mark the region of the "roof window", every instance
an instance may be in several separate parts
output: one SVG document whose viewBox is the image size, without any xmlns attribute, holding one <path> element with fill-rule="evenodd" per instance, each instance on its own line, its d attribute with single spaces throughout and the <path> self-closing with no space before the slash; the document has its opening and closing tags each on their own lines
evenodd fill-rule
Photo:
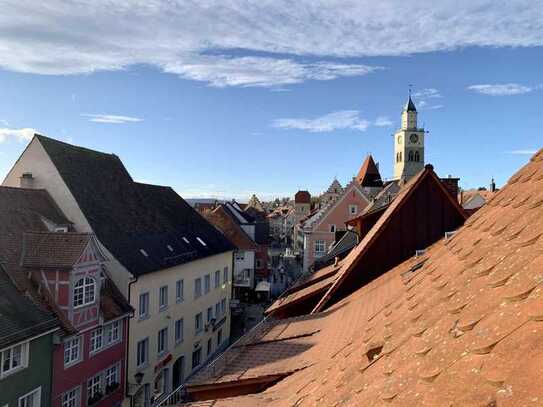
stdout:
<svg viewBox="0 0 543 407">
<path fill-rule="evenodd" d="M 199 243 L 203 246 L 205 247 L 208 245 L 199 237 L 196 238 Z"/>
<path fill-rule="evenodd" d="M 367 350 L 366 355 L 367 358 L 370 363 L 372 362 L 379 357 L 381 353 L 383 348 L 383 344 L 376 344 L 372 346 Z"/>
<path fill-rule="evenodd" d="M 189 240 L 184 236 L 182 238 L 185 243 L 190 244 Z"/>
<path fill-rule="evenodd" d="M 426 252 L 426 250 L 424 249 L 420 250 L 416 250 L 415 255 L 415 257 L 419 257 L 425 254 Z"/>
<path fill-rule="evenodd" d="M 174 250 L 172 246 L 168 244 L 167 246 L 166 246 L 169 251 L 171 252 L 175 251 Z"/>
<path fill-rule="evenodd" d="M 140 249 L 140 252 L 143 256 L 148 257 L 149 257 L 147 252 L 143 249 Z"/>
<path fill-rule="evenodd" d="M 447 239 L 447 240 L 451 238 L 455 235 L 456 231 L 448 231 L 450 232 L 445 232 L 445 239 Z"/>
</svg>

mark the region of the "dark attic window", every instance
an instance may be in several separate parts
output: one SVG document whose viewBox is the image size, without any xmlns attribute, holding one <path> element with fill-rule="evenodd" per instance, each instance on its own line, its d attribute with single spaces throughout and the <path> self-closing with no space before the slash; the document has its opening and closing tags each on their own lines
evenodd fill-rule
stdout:
<svg viewBox="0 0 543 407">
<path fill-rule="evenodd" d="M 426 263 L 427 259 L 424 259 L 424 260 L 416 264 L 409 269 L 409 272 L 412 273 L 418 270 L 423 267 L 424 264 Z"/>
<path fill-rule="evenodd" d="M 380 355 L 384 346 L 381 344 L 374 344 L 367 350 L 366 355 L 367 358 L 370 363 L 377 359 Z"/>
</svg>

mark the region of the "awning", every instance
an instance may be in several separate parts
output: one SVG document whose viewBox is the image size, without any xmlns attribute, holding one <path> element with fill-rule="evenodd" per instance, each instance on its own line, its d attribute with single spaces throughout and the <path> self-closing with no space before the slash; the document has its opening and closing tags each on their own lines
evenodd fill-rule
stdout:
<svg viewBox="0 0 543 407">
<path fill-rule="evenodd" d="M 258 283 L 255 289 L 255 291 L 260 292 L 270 292 L 271 285 L 270 282 L 264 281 L 262 281 Z"/>
</svg>

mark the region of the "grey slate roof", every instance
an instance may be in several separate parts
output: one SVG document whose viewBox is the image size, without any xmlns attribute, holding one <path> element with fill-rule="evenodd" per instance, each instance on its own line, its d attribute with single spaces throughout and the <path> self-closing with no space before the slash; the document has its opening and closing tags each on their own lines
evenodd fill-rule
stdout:
<svg viewBox="0 0 543 407">
<path fill-rule="evenodd" d="M 169 187 L 142 184 L 134 182 L 117 155 L 104 153 L 72 145 L 42 136 L 36 135 L 67 185 L 100 242 L 134 275 L 141 275 L 188 262 L 200 258 L 233 250 L 232 244 L 216 229 Z M 197 240 L 198 236 L 206 244 L 204 245 Z"/>
<path fill-rule="evenodd" d="M 342 259 L 357 245 L 359 241 L 359 237 L 357 233 L 348 229 L 334 246 L 330 251 L 323 256 L 317 259 L 314 263 L 314 269 L 318 270 L 330 264 L 334 263 L 336 257 Z"/>
<path fill-rule="evenodd" d="M 19 291 L 4 269 L 0 265 L 0 349 L 36 336 L 58 327 L 61 324 L 54 314 L 45 311 L 39 308 L 28 298 Z"/>
</svg>

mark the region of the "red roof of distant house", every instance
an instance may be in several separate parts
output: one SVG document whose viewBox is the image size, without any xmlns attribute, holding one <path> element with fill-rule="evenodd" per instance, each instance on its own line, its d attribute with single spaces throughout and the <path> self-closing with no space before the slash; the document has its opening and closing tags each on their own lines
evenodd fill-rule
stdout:
<svg viewBox="0 0 543 407">
<path fill-rule="evenodd" d="M 295 203 L 305 203 L 309 204 L 311 201 L 311 196 L 309 192 L 304 190 L 299 190 L 295 195 Z"/>
<path fill-rule="evenodd" d="M 360 185 L 364 187 L 382 187 L 383 183 L 378 169 L 371 155 L 368 155 L 362 165 L 356 178 Z"/>
<path fill-rule="evenodd" d="M 254 242 L 231 216 L 229 211 L 225 210 L 224 205 L 219 205 L 215 210 L 202 213 L 205 218 L 222 232 L 238 249 L 245 250 L 256 250 L 257 246 L 255 242 Z"/>
<path fill-rule="evenodd" d="M 540 346 L 543 341 L 543 148 L 521 170 L 511 177 L 507 185 L 451 238 L 443 239 L 428 249 L 423 264 L 417 256 L 401 264 L 326 310 L 314 315 L 267 324 L 253 340 L 256 344 L 243 343 L 239 351 L 240 358 L 249 349 L 254 357 L 251 364 L 239 364 L 229 379 L 235 381 L 247 374 L 283 374 L 287 377 L 256 394 L 213 401 L 214 407 L 345 405 L 360 406 L 390 405 L 395 406 L 506 406 L 537 405 L 543 398 L 543 389 L 540 385 L 543 351 Z M 281 353 L 268 354 L 259 344 L 272 331 L 275 346 L 284 352 L 291 350 L 285 358 Z"/>
</svg>

